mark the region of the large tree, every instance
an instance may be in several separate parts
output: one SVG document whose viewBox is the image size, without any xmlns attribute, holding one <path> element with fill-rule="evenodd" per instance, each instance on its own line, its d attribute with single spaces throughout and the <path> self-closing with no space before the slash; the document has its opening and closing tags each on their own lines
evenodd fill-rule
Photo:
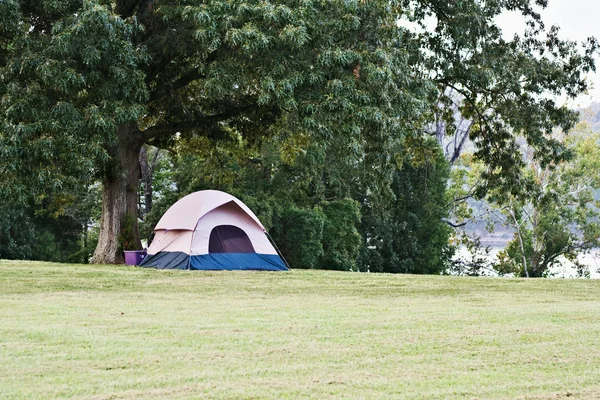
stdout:
<svg viewBox="0 0 600 400">
<path fill-rule="evenodd" d="M 593 37 L 582 44 L 560 38 L 560 27 L 546 27 L 538 12 L 549 4 L 549 0 L 468 0 L 456 1 L 434 0 L 404 0 L 407 19 L 421 26 L 412 34 L 423 52 L 423 69 L 438 89 L 436 97 L 430 99 L 431 111 L 430 121 L 435 123 L 435 129 L 428 130 L 440 138 L 444 133 L 455 140 L 448 158 L 454 162 L 462 149 L 462 144 L 467 137 L 476 145 L 475 157 L 487 165 L 477 192 L 481 196 L 487 190 L 494 187 L 502 187 L 515 193 L 523 189 L 520 173 L 524 165 L 516 138 L 522 136 L 534 152 L 534 156 L 543 166 L 567 156 L 563 144 L 551 137 L 553 129 L 559 126 L 565 133 L 573 128 L 579 118 L 577 112 L 562 104 L 561 99 L 574 98 L 587 89 L 586 74 L 594 69 L 599 42 Z M 506 12 L 525 21 L 524 31 L 507 40 L 496 22 L 498 16 Z"/>
<path fill-rule="evenodd" d="M 590 274 L 588 270 L 576 260 L 579 256 L 600 245 L 600 232 L 598 191 L 600 187 L 600 134 L 594 133 L 585 125 L 581 125 L 574 136 L 563 140 L 574 155 L 571 161 L 544 168 L 532 159 L 530 153 L 525 153 L 524 158 L 526 165 L 522 173 L 535 189 L 531 195 L 524 198 L 512 196 L 505 193 L 491 192 L 490 197 L 493 212 L 490 216 L 500 223 L 510 228 L 515 237 L 500 254 L 497 268 L 500 272 L 509 273 L 527 277 L 541 277 L 548 273 L 551 267 L 563 264 L 565 259 L 571 261 L 582 275 Z"/>
<path fill-rule="evenodd" d="M 0 24 L 0 69 L 2 105 L 2 184 L 10 183 L 12 194 L 40 189 L 60 191 L 73 180 L 100 178 L 103 185 L 103 207 L 100 236 L 93 262 L 120 262 L 119 239 L 121 231 L 133 232 L 138 246 L 137 214 L 139 171 L 138 155 L 144 142 L 161 147 L 169 146 L 176 134 L 218 137 L 235 130 L 254 142 L 270 134 L 270 125 L 279 120 L 278 129 L 303 132 L 324 139 L 339 135 L 361 140 L 364 135 L 394 136 L 402 133 L 395 111 L 402 108 L 404 117 L 415 118 L 421 104 L 411 99 L 421 91 L 414 88 L 406 51 L 399 43 L 395 4 L 384 1 L 363 2 L 263 1 L 169 1 L 165 0 L 69 1 L 50 0 L 36 2 L 3 1 Z"/>
</svg>

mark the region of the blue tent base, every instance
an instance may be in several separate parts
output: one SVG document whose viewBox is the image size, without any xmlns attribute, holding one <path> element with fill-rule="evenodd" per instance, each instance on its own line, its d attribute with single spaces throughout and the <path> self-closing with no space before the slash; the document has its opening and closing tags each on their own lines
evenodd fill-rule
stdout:
<svg viewBox="0 0 600 400">
<path fill-rule="evenodd" d="M 190 262 L 189 269 L 194 270 L 254 270 L 277 271 L 287 271 L 288 269 L 281 258 L 275 254 L 241 253 L 213 253 L 202 255 L 194 255 L 190 257 Z"/>
<path fill-rule="evenodd" d="M 160 252 L 146 257 L 140 266 L 143 267 L 151 267 L 161 269 L 179 269 L 202 270 L 252 270 L 275 271 L 287 271 L 288 269 L 283 261 L 278 255 L 274 254 L 242 253 L 216 253 L 201 255 L 191 255 L 181 252 Z"/>
<path fill-rule="evenodd" d="M 188 269 L 189 261 L 190 257 L 187 253 L 181 252 L 161 252 L 154 254 L 148 254 L 139 266 L 144 267 L 148 267 L 160 269 L 179 269 L 183 270 Z"/>
</svg>

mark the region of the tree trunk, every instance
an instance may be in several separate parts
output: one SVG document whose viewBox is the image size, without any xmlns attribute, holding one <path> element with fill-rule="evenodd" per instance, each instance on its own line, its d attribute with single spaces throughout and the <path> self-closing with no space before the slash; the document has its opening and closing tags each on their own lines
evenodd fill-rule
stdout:
<svg viewBox="0 0 600 400">
<path fill-rule="evenodd" d="M 152 204 L 152 177 L 150 171 L 150 166 L 148 162 L 147 150 L 145 146 L 142 146 L 140 150 L 139 159 L 140 166 L 141 170 L 141 178 L 143 182 L 144 190 L 144 207 L 145 211 L 144 214 L 148 214 L 151 210 Z"/>
<path fill-rule="evenodd" d="M 141 177 L 144 187 L 144 215 L 141 217 L 150 213 L 152 209 L 153 201 L 153 188 L 152 184 L 154 171 L 160 156 L 160 149 L 157 149 L 149 162 L 147 146 L 142 146 L 140 150 L 139 159 L 141 171 Z"/>
<path fill-rule="evenodd" d="M 161 150 L 157 148 L 155 150 L 151 160 L 149 160 L 149 150 L 150 146 L 144 145 L 140 148 L 139 161 L 141 172 L 141 179 L 143 183 L 144 193 L 144 198 L 143 207 L 140 206 L 140 217 L 143 221 L 152 210 L 153 202 L 153 181 L 154 173 L 161 155 Z M 148 246 L 151 244 L 154 236 L 153 230 L 146 239 Z"/>
<path fill-rule="evenodd" d="M 84 224 L 83 247 L 84 250 L 82 263 L 86 264 L 87 262 L 88 264 L 88 255 L 87 251 L 88 243 L 89 221 L 87 218 Z"/>
<path fill-rule="evenodd" d="M 138 228 L 138 188 L 141 175 L 138 158 L 142 143 L 132 140 L 134 127 L 127 124 L 118 127 L 118 144 L 114 147 L 109 149 L 112 158 L 112 162 L 105 172 L 103 184 L 102 211 L 98 244 L 91 260 L 93 264 L 117 264 L 123 262 L 123 250 L 138 250 L 142 248 Z"/>
</svg>

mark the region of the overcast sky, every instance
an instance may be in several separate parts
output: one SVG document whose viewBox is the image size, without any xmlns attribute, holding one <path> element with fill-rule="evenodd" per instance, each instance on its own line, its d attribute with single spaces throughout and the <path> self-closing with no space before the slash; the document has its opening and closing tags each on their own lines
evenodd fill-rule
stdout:
<svg viewBox="0 0 600 400">
<path fill-rule="evenodd" d="M 561 37 L 573 40 L 582 41 L 590 36 L 594 36 L 600 40 L 600 0 L 549 0 L 549 4 L 547 8 L 541 12 L 543 20 L 548 28 L 552 25 L 558 25 L 561 29 Z M 522 32 L 524 28 L 523 19 L 514 14 L 503 14 L 498 21 L 504 32 L 505 36 L 512 37 L 516 31 Z M 600 102 L 600 74 L 596 73 L 588 76 L 593 85 L 590 91 L 589 95 L 580 97 L 575 103 L 569 103 L 573 106 L 584 107 L 588 105 L 593 101 Z M 599 68 L 600 70 L 600 59 L 596 59 Z"/>
</svg>

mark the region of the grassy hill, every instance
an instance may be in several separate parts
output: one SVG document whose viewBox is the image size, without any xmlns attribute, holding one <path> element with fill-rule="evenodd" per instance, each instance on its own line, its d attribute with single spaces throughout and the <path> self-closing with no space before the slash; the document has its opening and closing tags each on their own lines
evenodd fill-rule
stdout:
<svg viewBox="0 0 600 400">
<path fill-rule="evenodd" d="M 118 266 L 90 266 L 27 262 L 0 261 L 0 398 L 28 398 L 128 399 L 133 398 L 382 398 L 528 398 L 543 399 L 600 397 L 600 280 L 523 280 L 370 274 L 296 270 L 288 273 L 160 271 Z"/>
</svg>

